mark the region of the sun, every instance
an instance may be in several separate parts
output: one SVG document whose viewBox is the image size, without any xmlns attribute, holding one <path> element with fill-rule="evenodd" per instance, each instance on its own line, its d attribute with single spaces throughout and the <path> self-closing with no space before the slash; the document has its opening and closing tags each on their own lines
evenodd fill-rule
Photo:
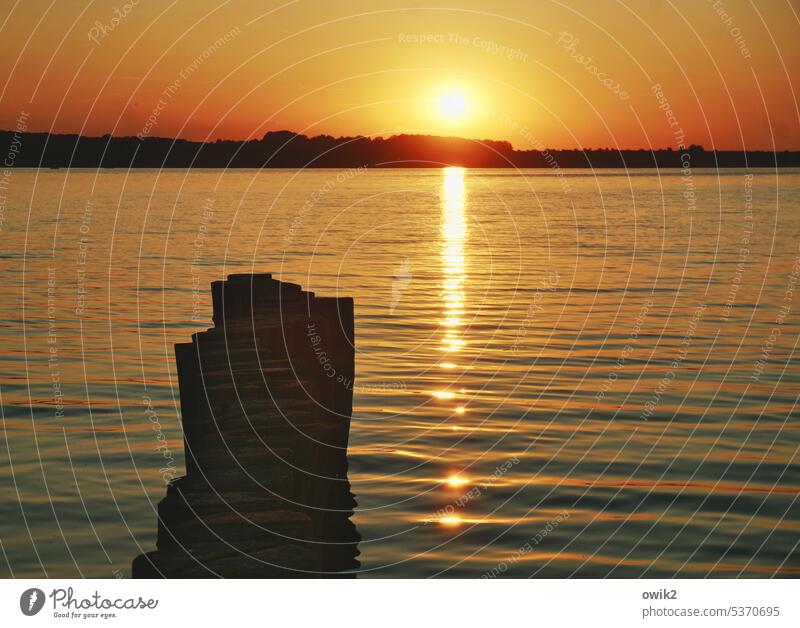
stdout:
<svg viewBox="0 0 800 628">
<path fill-rule="evenodd" d="M 463 93 L 457 90 L 449 90 L 440 96 L 439 105 L 439 109 L 442 116 L 447 119 L 454 121 L 463 117 L 466 111 L 467 103 Z"/>
</svg>

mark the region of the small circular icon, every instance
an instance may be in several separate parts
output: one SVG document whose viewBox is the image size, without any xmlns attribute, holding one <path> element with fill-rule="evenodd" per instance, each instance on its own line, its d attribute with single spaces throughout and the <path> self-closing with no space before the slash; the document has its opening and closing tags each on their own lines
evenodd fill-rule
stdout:
<svg viewBox="0 0 800 628">
<path fill-rule="evenodd" d="M 20 608 L 23 614 L 27 616 L 32 616 L 37 614 L 42 608 L 45 602 L 45 594 L 41 589 L 35 588 L 30 588 L 23 592 L 20 598 Z"/>
</svg>

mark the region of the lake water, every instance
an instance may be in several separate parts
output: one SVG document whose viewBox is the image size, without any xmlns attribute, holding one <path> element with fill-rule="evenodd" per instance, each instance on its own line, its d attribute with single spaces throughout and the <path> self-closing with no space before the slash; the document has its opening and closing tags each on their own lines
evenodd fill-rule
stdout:
<svg viewBox="0 0 800 628">
<path fill-rule="evenodd" d="M 268 272 L 323 295 L 353 296 L 356 304 L 357 375 L 349 454 L 363 577 L 450 577 L 797 576 L 800 571 L 800 441 L 798 333 L 800 329 L 800 171 L 591 171 L 418 169 L 353 171 L 11 171 L 2 214 L 0 372 L 3 436 L 0 446 L 0 576 L 128 576 L 132 557 L 155 547 L 155 504 L 165 495 L 165 478 L 182 473 L 182 446 L 173 344 L 210 325 L 210 282 L 235 272 Z M 153 399 L 159 422 L 148 419 L 145 398 Z M 170 451 L 156 449 L 163 436 Z"/>
</svg>

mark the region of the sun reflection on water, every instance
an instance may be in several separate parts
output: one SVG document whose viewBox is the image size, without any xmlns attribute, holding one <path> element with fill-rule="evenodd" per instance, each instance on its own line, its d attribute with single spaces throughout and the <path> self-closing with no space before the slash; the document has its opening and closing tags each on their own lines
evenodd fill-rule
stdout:
<svg viewBox="0 0 800 628">
<path fill-rule="evenodd" d="M 462 524 L 462 518 L 459 516 L 447 516 L 439 519 L 439 523 L 445 526 L 450 527 L 456 527 Z"/>
<path fill-rule="evenodd" d="M 468 234 L 468 226 L 466 214 L 464 168 L 450 167 L 443 170 L 441 242 L 442 289 L 441 293 L 442 313 L 440 322 L 441 334 L 441 351 L 445 354 L 439 366 L 452 373 L 451 386 L 457 384 L 464 366 L 459 363 L 459 354 L 467 344 L 463 336 L 465 308 L 465 285 L 467 278 L 465 244 Z M 457 394 L 446 386 L 433 394 L 438 400 L 454 400 L 451 416 L 464 414 L 466 403 L 462 397 L 465 391 L 462 387 Z M 452 489 L 465 486 L 469 481 L 461 475 L 451 475 L 445 483 Z M 455 515 L 440 519 L 440 523 L 447 527 L 458 527 L 462 522 L 461 517 Z"/>
<path fill-rule="evenodd" d="M 442 299 L 444 309 L 441 325 L 447 328 L 444 337 L 444 351 L 457 353 L 464 344 L 459 328 L 463 326 L 463 308 L 465 299 L 464 286 L 466 278 L 466 269 L 464 245 L 467 235 L 467 224 L 465 208 L 464 168 L 450 167 L 444 169 L 444 175 L 442 199 L 442 251 L 441 255 L 443 280 Z"/>
<path fill-rule="evenodd" d="M 462 336 L 465 295 L 464 287 L 466 279 L 465 242 L 468 234 L 465 205 L 465 192 L 464 169 L 457 167 L 448 167 L 443 170 L 441 245 L 442 289 L 441 298 L 443 309 L 440 325 L 443 330 L 440 350 L 447 355 L 444 361 L 440 362 L 440 366 L 449 370 L 454 370 L 460 366 L 453 360 L 466 344 Z M 444 400 L 454 399 L 456 394 L 445 389 L 433 393 L 436 398 Z"/>
<path fill-rule="evenodd" d="M 446 480 L 447 485 L 451 487 L 461 487 L 469 484 L 469 479 L 463 476 L 456 474 L 449 476 Z"/>
</svg>

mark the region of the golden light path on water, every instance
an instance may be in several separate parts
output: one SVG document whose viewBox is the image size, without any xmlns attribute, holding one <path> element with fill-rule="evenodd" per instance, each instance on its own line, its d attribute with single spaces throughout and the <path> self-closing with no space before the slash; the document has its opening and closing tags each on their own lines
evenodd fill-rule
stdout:
<svg viewBox="0 0 800 628">
<path fill-rule="evenodd" d="M 459 360 L 459 354 L 466 343 L 463 336 L 465 301 L 465 284 L 467 280 L 467 270 L 465 245 L 468 235 L 464 169 L 456 166 L 443 169 L 441 245 L 442 298 L 443 307 L 440 324 L 443 331 L 440 350 L 444 353 L 440 365 L 451 378 L 451 389 L 436 390 L 433 395 L 438 399 L 455 401 L 451 417 L 466 413 L 466 402 L 459 397 L 465 393 L 456 386 L 463 373 L 463 365 Z M 445 480 L 448 487 L 460 487 L 469 484 L 468 478 L 454 472 Z M 456 515 L 440 519 L 440 524 L 451 527 L 459 525 L 462 521 Z"/>
</svg>

